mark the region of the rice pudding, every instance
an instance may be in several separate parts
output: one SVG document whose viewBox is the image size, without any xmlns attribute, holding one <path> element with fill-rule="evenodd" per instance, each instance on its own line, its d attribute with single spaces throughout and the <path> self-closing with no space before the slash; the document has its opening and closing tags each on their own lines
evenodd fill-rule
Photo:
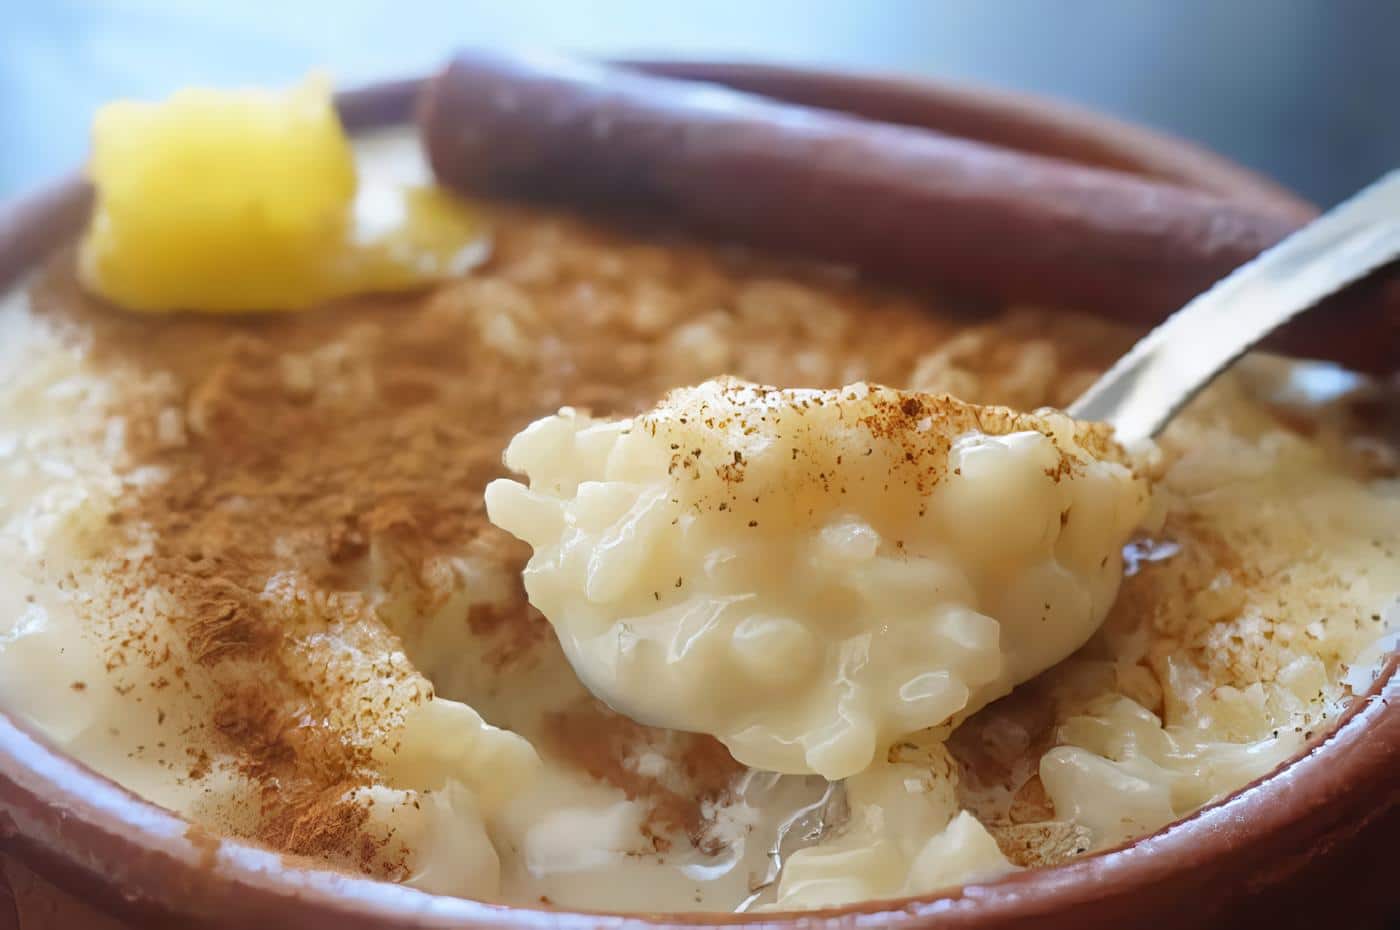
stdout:
<svg viewBox="0 0 1400 930">
<path fill-rule="evenodd" d="M 535 549 L 523 579 L 532 603 L 551 621 L 573 665 L 592 692 L 635 720 L 717 736 L 743 764 L 770 771 L 845 779 L 867 770 L 899 738 L 935 727 L 949 727 L 1080 648 L 1106 616 L 1121 579 L 1121 549 L 1151 512 L 1150 484 L 1102 426 L 1079 424 L 1054 410 L 1034 415 L 860 383 L 833 390 L 784 390 L 721 378 L 671 393 L 655 408 L 633 418 L 597 421 L 568 408 L 527 428 L 506 447 L 505 465 L 528 475 L 530 484 L 496 481 L 485 490 L 488 515 Z"/>
<path fill-rule="evenodd" d="M 956 726 L 904 734 L 837 791 L 819 774 L 751 769 L 714 738 L 635 722 L 590 696 L 520 580 L 531 551 L 486 518 L 485 486 L 509 473 L 500 458 L 517 432 L 567 406 L 601 419 L 643 416 L 669 391 L 723 376 L 819 390 L 866 382 L 1025 410 L 1065 405 L 1137 335 L 1090 319 L 1020 307 L 983 312 L 854 280 L 837 270 L 794 266 L 666 235 L 504 204 L 480 204 L 492 247 L 483 264 L 420 295 L 352 298 L 290 316 L 127 315 L 80 287 L 75 253 L 62 254 L 3 306 L 0 358 L 5 624 L 0 635 L 0 699 L 83 762 L 204 826 L 342 868 L 441 892 L 530 905 L 670 911 L 806 906 L 919 893 L 1070 857 L 1149 832 L 1278 765 L 1323 731 L 1382 654 L 1396 621 L 1398 501 L 1393 439 L 1373 435 L 1352 394 L 1300 400 L 1286 395 L 1311 369 L 1260 356 L 1206 393 L 1163 437 L 1155 489 L 1161 512 L 1126 547 L 1125 576 L 1101 627 L 1077 651 Z M 362 174 L 417 172 L 412 140 L 390 137 L 361 146 Z M 1395 402 L 1374 386 L 1368 404 Z"/>
</svg>

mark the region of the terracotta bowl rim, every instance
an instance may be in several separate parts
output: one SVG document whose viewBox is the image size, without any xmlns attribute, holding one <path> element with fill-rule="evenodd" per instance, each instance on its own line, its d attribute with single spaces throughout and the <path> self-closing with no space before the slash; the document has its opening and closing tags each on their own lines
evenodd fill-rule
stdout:
<svg viewBox="0 0 1400 930">
<path fill-rule="evenodd" d="M 373 927 L 423 928 L 638 927 L 755 924 L 794 928 L 827 918 L 854 926 L 983 926 L 1019 918 L 1032 919 L 1108 897 L 1130 900 L 1172 879 L 1196 880 L 1232 857 L 1262 851 L 1271 837 L 1300 823 L 1318 808 L 1358 790 L 1396 791 L 1395 763 L 1400 749 L 1400 657 L 1391 656 L 1368 694 L 1356 700 L 1332 729 L 1274 772 L 1143 839 L 1117 849 L 1094 853 L 1057 867 L 1026 871 L 934 896 L 796 914 L 617 914 L 528 909 L 438 896 L 293 860 L 241 841 L 217 837 L 122 788 L 64 754 L 22 721 L 0 710 L 0 847 L 67 889 L 107 903 L 117 910 L 195 920 L 209 926 L 250 927 L 266 921 L 350 930 Z M 1150 150 L 1154 162 L 1207 189 L 1236 186 L 1242 196 L 1295 214 L 1308 209 L 1305 203 L 1250 172 L 1186 142 L 1099 114 L 1029 95 L 832 70 L 691 59 L 640 62 L 643 67 L 721 79 L 772 81 L 810 89 L 843 83 L 875 98 L 887 93 L 985 112 L 987 119 L 1023 120 L 1021 128 L 1032 133 L 1053 125 L 1061 134 L 1130 160 Z M 72 178 L 0 207 L 0 289 L 8 286 L 82 226 L 89 199 L 81 182 Z M 418 79 L 381 83 L 340 95 L 345 121 L 356 131 L 408 123 Z"/>
</svg>

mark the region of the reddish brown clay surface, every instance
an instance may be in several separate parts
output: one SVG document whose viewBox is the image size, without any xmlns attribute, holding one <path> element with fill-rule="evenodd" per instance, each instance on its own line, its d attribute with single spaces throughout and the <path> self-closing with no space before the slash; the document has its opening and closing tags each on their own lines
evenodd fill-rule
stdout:
<svg viewBox="0 0 1400 930">
<path fill-rule="evenodd" d="M 0 717 L 0 929 L 50 927 L 378 928 L 645 928 L 744 923 L 770 927 L 1035 928 L 1379 926 L 1395 915 L 1394 845 L 1400 822 L 1400 680 L 1394 657 L 1370 694 L 1357 701 L 1332 732 L 1283 769 L 1145 840 L 1052 869 L 1025 872 L 938 898 L 878 903 L 796 917 L 628 917 L 531 911 L 443 898 L 317 869 L 235 842 L 213 838 L 68 759 L 15 721 Z M 650 63 L 652 69 L 673 69 L 907 122 L 938 125 L 941 117 L 959 134 L 1059 155 L 1083 151 L 1097 163 L 1274 205 L 1282 212 L 1301 210 L 1298 201 L 1214 157 L 1107 119 L 1069 112 L 1029 99 L 788 69 L 749 69 L 699 63 Z M 0 287 L 11 282 L 79 229 L 88 204 L 82 185 L 71 182 L 0 210 Z M 346 121 L 360 127 L 407 119 L 415 86 L 410 82 L 345 96 Z"/>
</svg>

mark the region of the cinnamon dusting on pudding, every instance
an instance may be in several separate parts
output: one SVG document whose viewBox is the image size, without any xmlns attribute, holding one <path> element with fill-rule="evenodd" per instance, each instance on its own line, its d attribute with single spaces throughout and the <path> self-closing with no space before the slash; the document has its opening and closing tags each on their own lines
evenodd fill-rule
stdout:
<svg viewBox="0 0 1400 930">
<path fill-rule="evenodd" d="M 709 852 L 717 852 L 705 829 L 704 810 L 729 798 L 736 781 L 745 770 L 718 741 L 709 736 L 647 728 L 608 709 L 595 699 L 588 698 L 546 716 L 543 731 L 547 747 L 594 777 L 620 788 L 629 799 L 642 799 L 648 810 L 643 829 L 656 851 L 667 850 L 677 832 Z"/>
<path fill-rule="evenodd" d="M 364 828 L 370 813 L 366 805 L 346 796 L 361 784 L 353 779 L 331 785 L 313 795 L 287 804 L 258 836 L 259 841 L 290 854 L 341 861 L 363 872 L 400 880 L 407 875 L 408 850 L 399 847 L 395 851 L 397 858 L 386 862 L 383 854 L 391 839 L 371 836 Z"/>
<path fill-rule="evenodd" d="M 458 746 L 410 738 L 403 721 L 449 697 L 526 736 L 573 776 L 642 810 L 640 845 L 710 865 L 724 860 L 707 817 L 729 801 L 740 767 L 712 740 L 649 729 L 585 705 L 548 624 L 527 606 L 518 576 L 529 549 L 486 523 L 481 495 L 511 434 L 567 403 L 601 416 L 638 414 L 671 388 L 727 373 L 760 382 L 828 387 L 868 380 L 916 389 L 868 425 L 897 433 L 928 415 L 926 396 L 942 393 L 1024 409 L 1066 404 L 1134 334 L 1076 316 L 1019 310 L 972 322 L 927 297 L 885 291 L 826 271 L 803 269 L 501 205 L 490 210 L 496 250 L 485 266 L 424 296 L 357 299 L 287 318 L 130 317 L 83 294 L 64 255 L 37 280 L 22 327 L 57 328 L 88 382 L 60 371 L 44 389 L 90 391 L 102 415 L 41 424 L 74 437 L 50 458 L 76 462 L 79 444 L 110 465 L 72 537 L 84 546 L 71 564 L 55 557 L 54 617 L 68 604 L 100 650 L 93 666 L 64 666 L 44 700 L 56 707 L 115 708 L 120 715 L 36 717 L 84 760 L 213 831 L 257 839 L 274 849 L 443 892 L 495 896 L 462 880 L 489 871 L 489 862 L 424 874 L 424 863 L 463 862 L 460 852 L 414 824 L 464 828 L 443 786 L 414 779 L 408 757 Z M 1045 747 L 1130 766 L 1093 740 L 1095 720 L 1153 746 L 1165 734 L 1182 743 L 1157 769 L 1199 759 L 1171 773 L 1183 806 L 1153 812 L 1168 819 L 1254 775 L 1209 767 L 1219 746 L 1260 746 L 1267 761 L 1292 751 L 1276 723 L 1292 714 L 1318 728 L 1360 631 L 1380 627 L 1383 607 L 1355 593 L 1384 587 L 1397 545 L 1384 503 L 1322 457 L 1334 424 L 1280 424 L 1226 380 L 1210 391 L 1165 438 L 1172 507 L 1160 540 L 1180 549 L 1129 576 L 1101 632 L 1083 649 L 1026 687 L 1056 699 L 1024 707 L 1015 696 L 964 721 L 949 745 L 960 771 L 958 804 L 978 815 L 1007 857 L 1023 866 L 1064 860 L 1100 842 L 1040 765 Z M 502 892 L 510 900 L 582 907 L 582 885 L 529 886 Z M 753 487 L 753 458 L 724 462 L 736 498 Z M 499 844 L 503 868 L 520 868 L 528 853 L 515 834 Z M 699 580 L 688 573 L 655 592 L 657 601 L 691 592 Z M 541 683 L 566 686 L 554 705 L 528 690 Z M 1128 697 L 1148 718 L 1095 702 Z M 83 636 L 62 640 L 71 658 Z M 1209 747 L 1183 740 L 1208 731 Z M 733 906 L 719 894 L 703 906 Z"/>
<path fill-rule="evenodd" d="M 706 350 L 693 360 L 676 354 L 677 336 L 763 343 L 781 331 L 828 346 L 822 363 L 894 378 L 912 363 L 912 352 L 873 351 L 889 332 L 905 331 L 907 348 L 930 343 L 946 324 L 911 311 L 907 302 L 832 279 L 817 286 L 775 278 L 763 262 L 719 258 L 701 247 L 646 247 L 584 224 L 512 208 L 497 209 L 495 256 L 475 275 L 424 297 L 351 300 L 323 310 L 276 318 L 127 317 L 81 291 L 68 256 L 54 263 L 34 287 L 34 310 L 59 326 L 114 380 L 154 376 L 156 387 L 124 392 L 114 413 L 124 421 L 124 469 L 155 471 L 161 478 L 118 497 L 111 525 L 150 540 L 148 554 L 121 567 L 121 585 L 133 608 L 153 586 L 170 595 L 182 643 L 160 643 L 125 629 L 108 657 L 115 669 L 138 661 L 191 695 L 200 675 L 212 682 L 211 698 L 183 734 L 201 747 L 181 775 L 197 783 L 227 769 L 261 784 L 259 810 L 251 823 L 212 822 L 287 852 L 310 855 L 385 876 L 403 871 L 403 850 L 368 851 L 361 837 L 365 814 L 352 789 L 377 782 L 374 749 L 408 708 L 434 693 L 407 659 L 431 673 L 443 657 L 421 652 L 447 625 L 481 642 L 480 670 L 446 696 L 473 701 L 496 693 L 514 669 L 558 648 L 543 618 L 526 604 L 517 577 L 529 550 L 485 521 L 480 489 L 502 471 L 499 454 L 511 432 L 565 397 L 591 397 L 601 412 L 642 408 L 669 385 L 709 371 Z M 624 791 L 652 798 L 655 831 L 700 835 L 699 801 L 631 775 Z M 720 795 L 738 767 L 722 749 L 687 738 L 679 756 L 707 797 Z M 313 652 L 322 629 L 355 630 L 364 642 L 363 667 Z M 496 578 L 464 607 L 452 558 L 473 552 Z M 824 377 L 813 356 L 797 356 L 786 378 Z M 880 337 L 845 322 L 856 314 L 885 321 Z M 779 359 L 756 352 L 747 362 L 774 371 Z M 596 765 L 577 758 L 581 769 L 618 783 Z M 588 339 L 569 339 L 581 324 L 590 328 Z"/>
</svg>

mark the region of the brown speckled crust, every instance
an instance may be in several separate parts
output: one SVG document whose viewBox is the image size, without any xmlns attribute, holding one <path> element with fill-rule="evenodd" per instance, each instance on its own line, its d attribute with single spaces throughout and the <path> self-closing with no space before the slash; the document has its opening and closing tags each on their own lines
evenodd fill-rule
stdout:
<svg viewBox="0 0 1400 930">
<path fill-rule="evenodd" d="M 1121 152 L 1057 137 L 1032 155 L 1023 150 L 1044 121 L 997 100 L 979 125 L 970 107 L 948 107 L 948 91 L 936 97 L 935 115 L 952 110 L 954 133 L 912 125 L 908 83 L 896 85 L 891 107 L 903 125 L 769 99 L 716 86 L 551 58 L 472 50 L 461 53 L 426 87 L 419 122 L 436 177 L 457 188 L 580 201 L 595 208 L 649 209 L 698 229 L 763 245 L 854 265 L 877 275 L 1008 299 L 1077 308 L 1139 323 L 1158 320 L 1299 226 L 1308 216 L 1294 197 L 1268 197 L 1266 185 L 1254 184 L 1240 198 L 1219 195 L 1224 179 L 1214 158 L 1202 165 L 1205 183 L 1190 188 L 1178 183 L 1199 157 L 1189 149 L 1174 173 L 1156 159 L 1139 163 L 1147 178 L 1127 172 L 1133 147 L 1144 144 L 1131 133 Z M 1383 340 L 1336 339 L 1337 329 L 1305 321 L 1278 346 L 1384 372 L 1400 361 L 1400 282 L 1379 301 L 1367 300 L 1351 323 L 1384 328 Z M 814 102 L 787 77 L 740 72 L 740 82 Z M 836 104 L 883 116 L 877 84 L 863 84 Z M 1084 150 L 1114 171 L 1066 160 Z M 1017 132 L 990 132 L 999 121 L 1018 126 Z"/>
<path fill-rule="evenodd" d="M 930 900 L 878 903 L 785 919 L 781 915 L 639 918 L 537 912 L 427 896 L 410 889 L 324 871 L 227 839 L 213 848 L 208 837 L 69 759 L 0 714 L 0 851 L 100 910 L 122 915 L 134 927 L 305 928 L 335 930 L 382 928 L 641 928 L 736 924 L 772 927 L 1030 928 L 1379 926 L 1393 914 L 1394 838 L 1400 831 L 1400 680 L 1393 658 L 1373 689 L 1340 719 L 1336 730 L 1280 771 L 1130 847 L 1091 856 L 1061 867 L 1022 873 Z M 9 282 L 74 233 L 82 222 L 86 195 L 72 182 L 0 213 L 0 286 Z M 13 876 L 0 882 L 0 928 L 54 891 L 44 882 L 14 882 Z M 367 124 L 406 116 L 407 84 L 348 101 Z M 1111 142 L 1116 123 L 1083 129 Z M 92 927 L 79 908 L 67 925 Z M 786 78 L 800 87 L 800 72 Z"/>
</svg>

